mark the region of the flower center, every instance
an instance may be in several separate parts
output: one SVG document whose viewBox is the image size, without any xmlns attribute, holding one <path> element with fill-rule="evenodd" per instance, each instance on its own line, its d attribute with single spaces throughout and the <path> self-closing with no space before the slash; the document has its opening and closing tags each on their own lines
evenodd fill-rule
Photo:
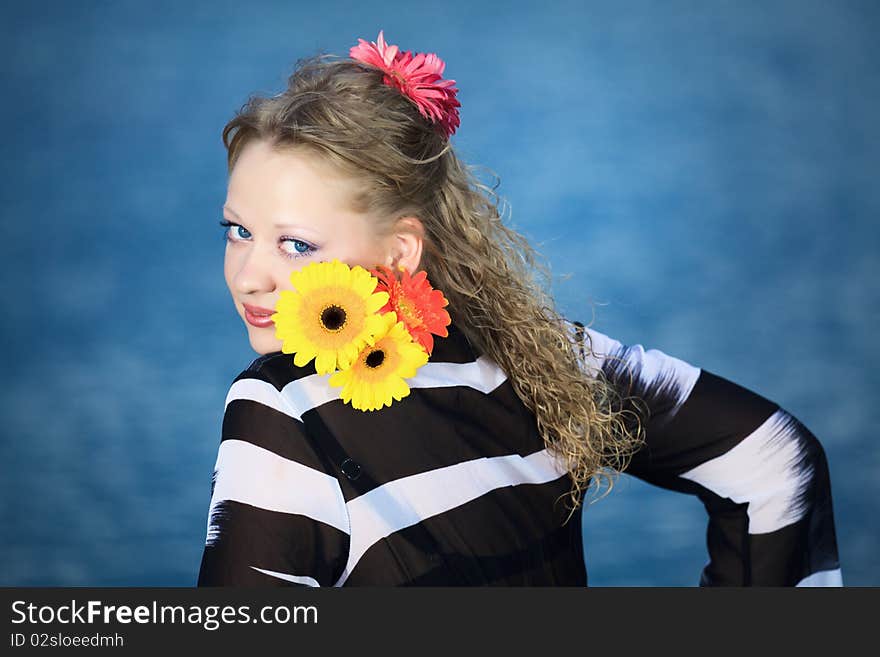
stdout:
<svg viewBox="0 0 880 657">
<path fill-rule="evenodd" d="M 368 354 L 365 360 L 365 364 L 369 367 L 374 369 L 380 366 L 384 362 L 385 358 L 385 353 L 382 349 L 377 349 Z"/>
<path fill-rule="evenodd" d="M 347 317 L 345 310 L 337 305 L 331 305 L 324 308 L 321 314 L 321 323 L 328 331 L 338 332 L 345 326 Z"/>
<path fill-rule="evenodd" d="M 421 314 L 418 309 L 412 301 L 405 297 L 398 300 L 398 308 L 400 312 L 399 314 L 403 315 L 406 322 L 409 326 L 416 327 L 422 324 Z"/>
</svg>

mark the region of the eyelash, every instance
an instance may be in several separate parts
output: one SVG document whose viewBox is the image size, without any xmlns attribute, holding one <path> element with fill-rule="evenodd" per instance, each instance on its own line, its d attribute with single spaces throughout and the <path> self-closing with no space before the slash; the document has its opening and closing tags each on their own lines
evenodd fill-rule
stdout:
<svg viewBox="0 0 880 657">
<path fill-rule="evenodd" d="M 288 258 L 293 259 L 309 255 L 319 249 L 313 245 L 300 239 L 289 237 L 282 237 L 280 241 L 286 241 L 303 244 L 307 247 L 306 251 L 294 253 L 289 252 L 282 249 L 282 255 Z M 241 227 L 240 225 L 226 220 L 220 220 L 220 225 L 224 227 L 223 237 L 224 241 L 234 243 L 244 241 L 244 238 L 238 239 L 233 239 L 230 235 L 230 229 L 233 227 Z"/>
</svg>

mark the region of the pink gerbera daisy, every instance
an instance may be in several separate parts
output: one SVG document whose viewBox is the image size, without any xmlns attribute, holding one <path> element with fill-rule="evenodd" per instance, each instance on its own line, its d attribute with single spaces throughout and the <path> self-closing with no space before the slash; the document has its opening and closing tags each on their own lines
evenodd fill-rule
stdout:
<svg viewBox="0 0 880 657">
<path fill-rule="evenodd" d="M 359 43 L 350 49 L 351 58 L 384 71 L 383 83 L 395 87 L 414 102 L 419 111 L 425 118 L 438 125 L 447 138 L 453 134 L 461 123 L 457 108 L 461 106 L 455 95 L 459 91 L 454 87 L 455 81 L 441 79 L 446 64 L 435 54 L 418 53 L 414 55 L 409 51 L 401 52 L 397 45 L 387 45 L 381 30 L 377 42 L 368 42 L 363 39 L 358 39 Z"/>
</svg>

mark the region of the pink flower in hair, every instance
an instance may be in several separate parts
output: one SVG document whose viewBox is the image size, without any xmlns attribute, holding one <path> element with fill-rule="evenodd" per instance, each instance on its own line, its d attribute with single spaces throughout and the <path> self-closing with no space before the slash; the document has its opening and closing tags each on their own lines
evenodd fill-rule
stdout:
<svg viewBox="0 0 880 657">
<path fill-rule="evenodd" d="M 397 45 L 387 45 L 384 40 L 383 31 L 379 31 L 377 42 L 367 42 L 363 39 L 358 39 L 358 45 L 352 47 L 349 54 L 351 58 L 384 71 L 383 83 L 395 87 L 412 100 L 420 112 L 425 118 L 438 125 L 447 138 L 453 134 L 460 124 L 458 109 L 460 103 L 456 98 L 457 89 L 452 86 L 456 81 L 441 79 L 445 64 L 436 54 L 418 53 L 414 55 L 409 51 L 401 52 Z"/>
</svg>

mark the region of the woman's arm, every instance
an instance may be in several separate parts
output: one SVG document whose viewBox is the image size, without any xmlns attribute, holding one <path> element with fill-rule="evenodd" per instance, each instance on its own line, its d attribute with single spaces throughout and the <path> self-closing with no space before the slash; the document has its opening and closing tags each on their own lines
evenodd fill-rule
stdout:
<svg viewBox="0 0 880 657">
<path fill-rule="evenodd" d="M 708 512 L 707 544 L 710 559 L 700 578 L 701 586 L 842 586 L 836 541 L 828 464 L 821 444 L 808 428 L 777 404 L 737 384 L 654 349 L 645 350 L 641 345 L 628 346 L 576 322 L 573 335 L 583 348 L 584 364 L 589 371 L 600 369 L 622 394 L 642 396 L 648 407 L 645 444 L 635 455 L 625 472 L 657 486 L 698 496 Z"/>
<path fill-rule="evenodd" d="M 326 474 L 320 455 L 303 432 L 299 420 L 291 415 L 276 386 L 259 372 L 258 360 L 235 380 L 227 397 L 220 445 L 213 477 L 206 540 L 197 586 L 332 586 L 344 568 L 348 551 L 350 529 L 344 500 L 336 477 Z"/>
</svg>

